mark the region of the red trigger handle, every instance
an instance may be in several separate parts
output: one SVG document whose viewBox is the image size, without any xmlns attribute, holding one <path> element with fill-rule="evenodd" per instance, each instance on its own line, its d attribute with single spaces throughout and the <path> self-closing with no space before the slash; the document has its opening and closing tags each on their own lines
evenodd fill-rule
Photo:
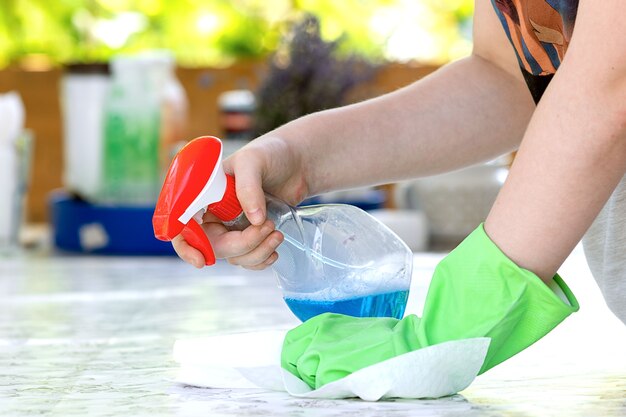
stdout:
<svg viewBox="0 0 626 417">
<path fill-rule="evenodd" d="M 187 243 L 201 252 L 205 260 L 205 265 L 209 266 L 215 264 L 215 256 L 211 245 L 206 234 L 200 225 L 192 218 L 187 224 L 182 231 L 182 235 Z"/>
</svg>

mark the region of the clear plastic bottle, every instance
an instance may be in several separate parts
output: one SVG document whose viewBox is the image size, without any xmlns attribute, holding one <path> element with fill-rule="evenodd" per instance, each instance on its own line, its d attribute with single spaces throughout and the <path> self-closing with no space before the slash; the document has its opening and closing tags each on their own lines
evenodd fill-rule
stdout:
<svg viewBox="0 0 626 417">
<path fill-rule="evenodd" d="M 328 311 L 362 317 L 402 317 L 407 301 L 412 271 L 412 252 L 400 238 L 383 224 L 366 212 L 354 206 L 341 204 L 332 204 L 298 207 L 293 207 L 270 195 L 266 195 L 267 215 L 286 238 L 277 249 L 279 257 L 272 267 L 275 272 L 286 303 L 294 314 L 302 321 Z M 230 230 L 243 230 L 250 224 L 242 212 L 235 220 L 225 223 Z"/>
<path fill-rule="evenodd" d="M 411 250 L 395 233 L 368 213 L 354 206 L 335 204 L 293 207 L 270 195 L 266 195 L 267 216 L 283 234 L 285 239 L 277 249 L 279 257 L 272 267 L 275 272 L 286 303 L 295 315 L 303 321 L 325 312 L 339 313 L 362 317 L 383 316 L 401 318 L 404 313 L 410 285 L 413 259 Z M 249 224 L 236 195 L 235 178 L 225 174 L 222 168 L 222 142 L 217 138 L 208 136 L 194 139 L 181 149 L 171 164 L 153 216 L 153 225 L 156 237 L 162 240 L 171 240 L 181 233 L 185 241 L 203 254 L 207 266 L 215 263 L 215 256 L 210 242 L 200 224 L 204 213 L 208 210 L 223 222 L 230 230 L 244 230 Z"/>
</svg>

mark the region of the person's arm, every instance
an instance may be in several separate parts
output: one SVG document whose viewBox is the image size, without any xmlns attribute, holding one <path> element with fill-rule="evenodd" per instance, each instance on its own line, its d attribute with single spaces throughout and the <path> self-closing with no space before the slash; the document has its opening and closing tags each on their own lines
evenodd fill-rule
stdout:
<svg viewBox="0 0 626 417">
<path fill-rule="evenodd" d="M 204 226 L 218 258 L 226 258 L 231 263 L 253 269 L 264 269 L 277 259 L 275 249 L 282 240 L 282 234 L 273 230 L 273 225 L 265 220 L 264 190 L 294 205 L 306 197 L 327 191 L 375 183 L 380 183 L 443 172 L 493 158 L 517 147 L 535 107 L 518 67 L 518 62 L 489 0 L 478 0 L 475 13 L 474 50 L 471 56 L 446 66 L 427 77 L 397 91 L 360 103 L 313 114 L 293 121 L 253 141 L 224 162 L 224 168 L 236 178 L 237 195 L 246 214 L 253 226 L 242 232 L 228 232 L 219 222 L 207 215 Z M 172 242 L 181 258 L 199 267 L 204 265 L 201 253 L 187 244 L 180 236 Z"/>
<path fill-rule="evenodd" d="M 478 1 L 475 12 L 474 49 L 471 56 L 445 66 L 429 76 L 395 92 L 356 104 L 313 114 L 290 123 L 269 134 L 285 139 L 303 158 L 308 194 L 312 195 L 331 190 L 393 181 L 445 172 L 490 159 L 517 148 L 535 107 L 522 76 L 512 48 L 489 1 Z M 261 195 L 254 198 L 258 204 L 262 204 Z"/>
<path fill-rule="evenodd" d="M 534 272 L 544 280 L 550 280 L 593 221 L 626 171 L 626 22 L 623 18 L 623 3 L 618 0 L 609 0 L 598 3 L 590 0 L 581 0 L 574 32 L 566 57 L 543 97 L 530 123 L 508 178 L 486 221 L 485 230 L 499 248 L 520 266 Z"/>
</svg>

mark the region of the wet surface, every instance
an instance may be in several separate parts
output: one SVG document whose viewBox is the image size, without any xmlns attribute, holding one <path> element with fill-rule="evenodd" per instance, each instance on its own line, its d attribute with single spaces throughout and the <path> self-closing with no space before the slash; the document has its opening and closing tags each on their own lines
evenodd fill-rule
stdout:
<svg viewBox="0 0 626 417">
<path fill-rule="evenodd" d="M 306 400 L 293 398 L 284 393 L 255 390 L 213 390 L 182 386 L 173 382 L 177 368 L 170 356 L 175 339 L 223 333 L 287 327 L 298 323 L 285 305 L 270 272 L 252 273 L 224 264 L 198 271 L 173 258 L 66 257 L 19 254 L 10 258 L 0 258 L 0 415 L 5 416 L 278 416 L 539 416 L 626 416 L 626 326 L 613 317 L 605 306 L 585 264 L 581 249 L 577 250 L 560 271 L 581 302 L 581 310 L 542 340 L 519 355 L 476 379 L 470 387 L 458 395 L 437 400 L 417 401 L 400 400 L 372 403 L 356 400 Z M 418 255 L 408 310 L 419 310 L 430 275 L 440 255 Z"/>
</svg>

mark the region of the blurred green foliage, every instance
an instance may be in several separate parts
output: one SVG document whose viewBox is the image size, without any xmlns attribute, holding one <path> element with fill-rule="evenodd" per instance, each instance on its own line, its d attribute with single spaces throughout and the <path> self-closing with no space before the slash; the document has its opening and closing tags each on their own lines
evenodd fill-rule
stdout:
<svg viewBox="0 0 626 417">
<path fill-rule="evenodd" d="M 56 63 L 75 61 L 102 61 L 119 52 L 130 52 L 151 48 L 166 48 L 172 50 L 181 64 L 189 66 L 210 65 L 227 65 L 236 59 L 260 58 L 275 50 L 282 36 L 288 32 L 290 25 L 307 13 L 315 14 L 322 22 L 322 36 L 328 40 L 341 39 L 341 49 L 376 58 L 385 57 L 387 44 L 396 30 L 394 23 L 398 16 L 407 16 L 402 7 L 412 7 L 413 19 L 426 21 L 422 26 L 440 40 L 434 43 L 440 61 L 450 59 L 447 49 L 453 50 L 455 42 L 468 41 L 462 27 L 470 20 L 473 4 L 472 0 L 1 0 L 0 5 L 0 67 L 34 57 L 42 57 Z M 403 22 L 410 27 L 411 20 Z M 419 8 L 414 8 L 412 3 L 419 4 Z"/>
</svg>

